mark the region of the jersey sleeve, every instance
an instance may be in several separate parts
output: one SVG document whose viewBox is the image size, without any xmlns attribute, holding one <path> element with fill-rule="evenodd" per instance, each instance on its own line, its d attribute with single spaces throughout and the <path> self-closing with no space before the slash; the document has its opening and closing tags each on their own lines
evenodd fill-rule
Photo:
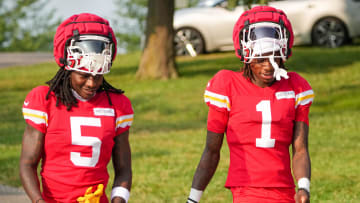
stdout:
<svg viewBox="0 0 360 203">
<path fill-rule="evenodd" d="M 309 110 L 312 103 L 314 99 L 315 95 L 313 90 L 309 83 L 306 80 L 296 73 L 291 73 L 291 81 L 295 91 L 295 108 L 296 110 L 295 121 L 301 121 L 307 123 L 305 124 L 309 124 Z"/>
<path fill-rule="evenodd" d="M 31 125 L 33 127 L 38 130 L 42 133 L 46 133 L 47 125 L 48 127 L 48 113 L 47 106 L 46 95 L 49 89 L 49 87 L 45 86 L 39 86 L 30 91 L 26 97 L 23 104 L 22 110 L 24 118 L 27 124 Z"/>
<path fill-rule="evenodd" d="M 116 95 L 118 96 L 114 99 L 112 99 L 113 102 L 115 107 L 116 117 L 116 123 L 115 127 L 116 135 L 118 135 L 128 130 L 131 126 L 133 122 L 134 114 L 134 113 L 131 102 L 130 101 L 126 96 L 122 94 L 123 95 Z"/>
<path fill-rule="evenodd" d="M 207 122 L 207 130 L 208 130 L 215 133 L 219 133 L 221 134 L 225 132 L 227 127 L 228 117 L 228 112 L 222 112 L 218 111 L 214 108 L 209 108 Z"/>
<path fill-rule="evenodd" d="M 231 75 L 230 76 L 230 71 L 225 70 L 221 70 L 208 82 L 204 95 L 204 99 L 206 104 L 211 108 L 213 108 L 221 112 L 229 112 L 231 108 L 231 103 L 229 95 L 230 95 L 230 90 L 229 83 Z"/>
<path fill-rule="evenodd" d="M 231 78 L 231 71 L 225 70 L 220 70 L 208 83 L 204 95 L 205 102 L 209 107 L 208 117 L 207 122 L 207 129 L 212 132 L 219 133 L 224 133 L 226 129 L 228 120 L 228 116 L 231 109 L 231 102 L 229 82 Z"/>
</svg>

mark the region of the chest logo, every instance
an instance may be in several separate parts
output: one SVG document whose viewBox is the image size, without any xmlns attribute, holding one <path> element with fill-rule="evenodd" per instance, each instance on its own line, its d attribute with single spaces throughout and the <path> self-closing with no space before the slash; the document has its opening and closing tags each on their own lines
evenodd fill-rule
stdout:
<svg viewBox="0 0 360 203">
<path fill-rule="evenodd" d="M 114 117 L 115 116 L 114 109 L 110 108 L 94 108 L 93 111 L 94 111 L 94 115 L 97 116 L 110 116 Z"/>
<path fill-rule="evenodd" d="M 295 92 L 293 91 L 279 91 L 281 92 L 276 92 L 275 95 L 277 100 L 284 99 L 288 99 L 295 98 Z"/>
</svg>

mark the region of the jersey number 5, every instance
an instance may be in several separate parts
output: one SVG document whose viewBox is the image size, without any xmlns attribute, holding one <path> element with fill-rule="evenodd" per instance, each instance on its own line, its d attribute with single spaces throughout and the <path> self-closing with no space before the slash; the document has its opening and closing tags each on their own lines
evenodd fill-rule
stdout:
<svg viewBox="0 0 360 203">
<path fill-rule="evenodd" d="M 270 101 L 268 100 L 263 100 L 257 104 L 256 107 L 256 111 L 260 111 L 262 114 L 262 121 L 261 134 L 261 138 L 256 138 L 256 147 L 265 148 L 273 148 L 275 145 L 275 139 L 271 139 L 270 134 L 271 136 L 271 120 L 272 122 L 271 114 L 271 110 Z"/>
<path fill-rule="evenodd" d="M 81 152 L 70 152 L 70 158 L 73 164 L 77 166 L 94 167 L 98 162 L 100 154 L 101 142 L 100 138 L 95 137 L 85 136 L 81 136 L 81 126 L 101 127 L 101 123 L 100 118 L 84 117 L 72 117 L 70 118 L 71 124 L 71 141 L 73 145 L 86 146 L 91 146 L 92 148 L 92 157 L 82 157 L 80 153 Z"/>
</svg>

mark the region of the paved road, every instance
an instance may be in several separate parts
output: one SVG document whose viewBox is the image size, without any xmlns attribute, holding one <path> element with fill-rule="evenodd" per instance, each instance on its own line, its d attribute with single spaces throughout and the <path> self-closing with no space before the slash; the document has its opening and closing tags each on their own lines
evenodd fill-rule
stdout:
<svg viewBox="0 0 360 203">
<path fill-rule="evenodd" d="M 22 65 L 27 65 L 40 63 L 47 62 L 55 61 L 52 53 L 36 52 L 22 52 L 24 53 L 17 52 L 13 53 L 7 52 L 0 52 L 0 68 L 4 68 L 13 66 Z"/>
<path fill-rule="evenodd" d="M 3 203 L 31 203 L 30 199 L 27 196 L 22 188 L 15 188 L 3 185 L 0 185 L 0 202 Z"/>
</svg>

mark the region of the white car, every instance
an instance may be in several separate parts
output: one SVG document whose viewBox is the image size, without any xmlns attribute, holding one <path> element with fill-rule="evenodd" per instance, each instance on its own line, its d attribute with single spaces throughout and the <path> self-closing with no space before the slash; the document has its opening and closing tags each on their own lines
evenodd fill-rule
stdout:
<svg viewBox="0 0 360 203">
<path fill-rule="evenodd" d="M 351 39 L 360 36 L 360 0 L 269 0 L 268 5 L 282 10 L 286 13 L 292 24 L 294 35 L 294 45 L 301 45 L 310 44 L 329 47 L 337 47 L 351 41 Z M 194 56 L 201 53 L 216 51 L 233 50 L 232 33 L 235 22 L 247 7 L 243 5 L 241 0 L 239 4 L 235 9 L 231 10 L 226 9 L 227 5 L 227 0 L 201 0 L 196 7 L 180 9 L 175 12 L 174 19 L 175 39 L 174 39 L 176 55 L 190 55 Z"/>
</svg>

